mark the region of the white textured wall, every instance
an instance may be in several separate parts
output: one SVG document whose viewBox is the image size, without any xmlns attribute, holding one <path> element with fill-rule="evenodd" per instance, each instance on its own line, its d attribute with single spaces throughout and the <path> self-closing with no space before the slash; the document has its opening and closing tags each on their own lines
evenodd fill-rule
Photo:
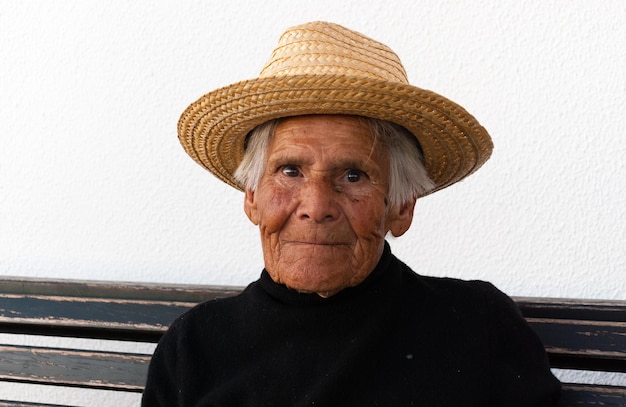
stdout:
<svg viewBox="0 0 626 407">
<path fill-rule="evenodd" d="M 388 44 L 401 56 L 412 84 L 439 92 L 465 106 L 490 131 L 495 143 L 494 156 L 480 171 L 463 182 L 418 202 L 414 225 L 404 237 L 391 241 L 394 252 L 423 274 L 487 279 L 511 295 L 626 299 L 626 137 L 624 126 L 626 103 L 626 1 L 468 1 L 444 2 L 408 0 L 402 2 L 376 1 L 158 1 L 0 1 L 0 273 L 4 275 L 243 285 L 258 277 L 262 263 L 257 233 L 242 212 L 242 195 L 213 178 L 184 154 L 176 139 L 176 122 L 183 109 L 200 95 L 221 86 L 256 76 L 285 27 L 320 18 L 340 23 Z"/>
</svg>

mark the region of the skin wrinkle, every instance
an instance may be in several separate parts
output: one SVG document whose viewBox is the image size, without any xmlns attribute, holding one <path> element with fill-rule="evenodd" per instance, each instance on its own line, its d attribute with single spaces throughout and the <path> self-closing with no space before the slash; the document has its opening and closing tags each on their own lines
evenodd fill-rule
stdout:
<svg viewBox="0 0 626 407">
<path fill-rule="evenodd" d="M 389 171 L 389 161 L 387 155 L 374 140 L 369 130 L 358 118 L 349 116 L 321 116 L 302 116 L 286 119 L 279 123 L 268 148 L 265 170 L 256 190 L 246 189 L 245 211 L 252 222 L 259 226 L 266 269 L 274 281 L 299 291 L 317 293 L 326 298 L 345 288 L 356 285 L 363 281 L 375 267 L 382 254 L 385 236 L 389 230 L 396 236 L 403 234 L 411 224 L 414 202 L 392 209 L 387 203 Z"/>
<path fill-rule="evenodd" d="M 381 144 L 379 144 L 377 139 L 377 135 L 374 131 L 374 133 L 369 133 L 371 134 L 372 142 L 370 152 L 368 156 L 367 161 L 371 160 L 373 156 L 375 151 L 375 147 L 382 148 L 380 147 L 385 147 Z M 365 121 L 362 117 L 359 117 L 359 121 L 365 128 L 367 125 Z"/>
</svg>

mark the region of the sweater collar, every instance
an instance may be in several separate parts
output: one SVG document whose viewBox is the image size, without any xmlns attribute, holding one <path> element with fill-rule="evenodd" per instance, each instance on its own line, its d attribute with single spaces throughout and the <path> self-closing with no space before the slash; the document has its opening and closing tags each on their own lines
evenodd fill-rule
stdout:
<svg viewBox="0 0 626 407">
<path fill-rule="evenodd" d="M 364 281 L 357 286 L 345 288 L 336 294 L 328 298 L 324 298 L 314 293 L 303 293 L 290 289 L 284 285 L 275 283 L 270 276 L 266 269 L 263 270 L 259 281 L 261 288 L 272 297 L 280 302 L 304 305 L 309 305 L 328 304 L 342 301 L 369 293 L 375 293 L 384 289 L 388 282 L 393 279 L 389 272 L 386 272 L 393 257 L 389 244 L 385 241 L 382 255 L 377 265 Z"/>
</svg>

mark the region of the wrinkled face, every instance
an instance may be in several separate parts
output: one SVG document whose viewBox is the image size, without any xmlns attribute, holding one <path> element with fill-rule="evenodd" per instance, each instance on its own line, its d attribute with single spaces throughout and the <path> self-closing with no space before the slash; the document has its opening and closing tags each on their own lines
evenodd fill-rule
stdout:
<svg viewBox="0 0 626 407">
<path fill-rule="evenodd" d="M 359 284 L 373 271 L 382 254 L 385 234 L 389 231 L 398 236 L 404 233 L 411 224 L 414 203 L 405 205 L 401 208 L 389 208 L 387 203 L 389 164 L 386 152 L 374 140 L 368 129 L 354 116 L 316 115 L 290 118 L 280 122 L 268 148 L 265 171 L 256 191 L 246 190 L 245 211 L 252 222 L 259 226 L 266 269 L 274 281 L 301 292 L 313 292 L 325 297 L 332 295 L 344 288 Z"/>
</svg>

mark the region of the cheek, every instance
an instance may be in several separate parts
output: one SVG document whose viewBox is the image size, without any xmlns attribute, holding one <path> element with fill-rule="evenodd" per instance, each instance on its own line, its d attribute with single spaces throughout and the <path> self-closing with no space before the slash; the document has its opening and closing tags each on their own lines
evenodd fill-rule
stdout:
<svg viewBox="0 0 626 407">
<path fill-rule="evenodd" d="M 274 188 L 264 188 L 265 193 L 261 197 L 259 208 L 263 208 L 259 212 L 259 226 L 264 233 L 274 233 L 279 231 L 287 221 L 292 211 L 293 203 L 293 195 L 287 191 Z"/>
<path fill-rule="evenodd" d="M 356 197 L 354 196 L 350 197 L 349 208 L 349 213 L 348 217 L 353 228 L 356 234 L 363 237 L 372 235 L 379 236 L 385 234 L 385 221 L 386 207 L 384 202 L 384 198 L 375 193 L 375 196 L 369 195 Z"/>
</svg>

